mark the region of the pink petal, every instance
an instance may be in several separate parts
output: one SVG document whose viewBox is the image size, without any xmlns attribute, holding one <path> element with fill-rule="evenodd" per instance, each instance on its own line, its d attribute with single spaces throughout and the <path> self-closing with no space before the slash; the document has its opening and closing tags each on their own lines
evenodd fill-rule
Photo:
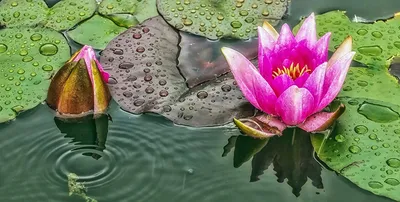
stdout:
<svg viewBox="0 0 400 202">
<path fill-rule="evenodd" d="M 336 61 L 337 60 L 341 58 L 345 55 L 349 53 L 352 49 L 352 37 L 350 36 L 348 36 L 337 49 L 334 53 L 330 59 L 328 63 L 328 67 L 335 63 Z"/>
<path fill-rule="evenodd" d="M 327 66 L 327 64 L 326 62 L 322 64 L 315 69 L 308 78 L 306 82 L 304 83 L 303 87 L 309 90 L 309 92 L 313 95 L 314 99 L 314 105 L 317 106 L 320 102 L 322 96 L 324 83 Z"/>
<path fill-rule="evenodd" d="M 355 53 L 356 52 L 350 52 L 334 62 L 332 65 L 327 67 L 324 84 L 323 95 L 321 101 L 318 106 L 316 110 L 317 111 L 319 111 L 323 109 L 329 104 L 330 104 L 333 100 L 338 94 L 341 89 L 345 79 L 353 57 Z M 329 61 L 328 64 L 329 66 Z"/>
<path fill-rule="evenodd" d="M 269 33 L 264 29 L 262 27 L 258 27 L 258 33 L 259 49 L 261 48 L 259 47 L 268 48 L 266 49 L 272 50 L 276 42 L 276 39 Z"/>
<path fill-rule="evenodd" d="M 285 124 L 293 126 L 297 125 L 301 123 L 311 114 L 314 109 L 314 99 L 311 93 L 307 89 L 303 88 L 299 88 L 295 85 L 290 87 L 279 96 L 276 102 L 276 107 L 275 109 L 277 113 L 282 119 Z"/>
<path fill-rule="evenodd" d="M 278 97 L 288 88 L 293 85 L 295 85 L 294 81 L 291 78 L 291 77 L 286 74 L 282 74 L 282 75 L 277 76 L 271 83 L 273 90 L 274 88 L 275 93 Z"/>
<path fill-rule="evenodd" d="M 294 83 L 295 81 L 295 83 L 298 87 L 302 87 L 310 75 L 309 73 L 304 73 L 304 74 L 296 79 L 295 79 Z"/>
<path fill-rule="evenodd" d="M 258 58 L 259 70 L 262 76 L 268 81 L 272 79 L 272 69 L 268 54 L 275 44 L 276 40 L 264 29 L 260 27 L 258 27 L 258 42 L 259 40 L 258 47 Z"/>
<path fill-rule="evenodd" d="M 316 28 L 315 17 L 313 12 L 309 17 L 306 18 L 296 35 L 296 41 L 301 42 L 299 41 L 305 40 L 307 41 L 307 45 L 311 50 L 313 47 L 317 40 Z"/>
<path fill-rule="evenodd" d="M 304 130 L 308 132 L 312 132 L 323 131 L 330 127 L 334 122 L 337 118 L 339 118 L 341 114 L 345 111 L 345 105 L 341 104 L 334 112 L 320 112 L 308 117 L 304 123 L 297 126 Z"/>
<path fill-rule="evenodd" d="M 275 52 L 279 53 L 281 49 L 288 49 L 289 47 L 293 47 L 296 43 L 296 41 L 292 32 L 289 26 L 285 23 L 282 27 L 281 30 L 277 43 L 275 47 L 274 52 Z"/>
<path fill-rule="evenodd" d="M 237 82 L 242 92 L 249 102 L 255 107 L 267 113 L 274 113 L 274 106 L 277 98 L 274 92 L 268 83 L 260 74 L 250 61 L 240 53 L 234 50 L 229 48 L 223 47 L 221 50 L 224 55 Z"/>
<path fill-rule="evenodd" d="M 107 84 L 110 76 L 108 72 L 106 72 L 98 60 L 96 59 L 95 61 L 100 72 L 102 76 L 104 82 L 105 81 Z"/>
<path fill-rule="evenodd" d="M 313 51 L 315 55 L 315 64 L 319 65 L 327 61 L 328 59 L 328 54 L 329 42 L 331 34 L 332 33 L 328 32 L 317 41 L 313 49 Z"/>
</svg>

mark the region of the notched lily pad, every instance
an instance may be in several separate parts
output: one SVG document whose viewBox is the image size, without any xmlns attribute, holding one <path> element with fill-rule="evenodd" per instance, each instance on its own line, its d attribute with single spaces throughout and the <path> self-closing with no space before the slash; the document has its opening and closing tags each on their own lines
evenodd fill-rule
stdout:
<svg viewBox="0 0 400 202">
<path fill-rule="evenodd" d="M 58 31 L 69 29 L 78 23 L 92 16 L 95 11 L 97 7 L 97 3 L 96 0 L 62 0 L 55 5 L 49 10 L 47 22 L 46 26 L 54 29 Z"/>
<path fill-rule="evenodd" d="M 312 135 L 312 142 L 319 158 L 327 164 L 331 168 L 362 188 L 373 192 L 374 194 L 386 196 L 398 201 L 400 200 L 400 158 L 398 146 L 400 139 L 400 119 L 399 114 L 400 110 L 400 106 L 380 101 L 362 98 L 340 98 L 341 101 L 348 103 L 346 111 L 339 119 L 333 133 L 327 138 L 323 135 Z"/>
<path fill-rule="evenodd" d="M 177 61 L 179 34 L 160 17 L 154 17 L 135 27 L 131 28 L 110 42 L 108 46 L 102 53 L 100 62 L 111 75 L 109 83 L 110 90 L 113 97 L 123 109 L 133 113 L 154 112 L 162 115 L 176 123 L 185 125 L 200 126 L 220 125 L 231 121 L 233 117 L 246 117 L 253 114 L 253 108 L 245 99 L 237 86 L 231 74 L 227 74 L 196 86 L 192 88 L 188 88 L 177 67 Z"/>
<path fill-rule="evenodd" d="M 104 49 L 110 41 L 118 35 L 127 29 L 118 26 L 108 19 L 98 15 L 93 16 L 93 17 L 79 25 L 73 30 L 67 32 L 69 37 L 80 44 L 89 45 L 96 49 Z"/>
<path fill-rule="evenodd" d="M 117 1 L 113 0 L 103 0 L 99 6 L 99 13 L 103 15 L 108 17 L 113 16 L 118 22 L 123 15 L 129 15 L 136 19 L 137 23 L 141 23 L 147 19 L 158 15 L 156 4 L 156 0 L 121 0 Z"/>
<path fill-rule="evenodd" d="M 51 75 L 61 67 L 70 56 L 70 49 L 63 35 L 53 30 L 42 28 L 31 28 L 27 29 L 21 28 L 8 28 L 0 30 L 0 123 L 14 119 L 19 112 L 30 109 L 41 103 L 46 97 Z"/>
<path fill-rule="evenodd" d="M 384 65 L 387 60 L 400 52 L 400 16 L 385 20 L 379 20 L 373 23 L 363 23 L 351 22 L 343 11 L 333 11 L 320 15 L 316 15 L 317 31 L 320 37 L 327 32 L 332 32 L 332 37 L 329 48 L 330 51 L 334 51 L 349 34 L 353 37 L 353 50 L 357 52 L 354 58 L 354 60 L 365 64 L 371 66 Z M 295 29 L 296 31 L 299 27 L 298 25 Z"/>
<path fill-rule="evenodd" d="M 0 24 L 4 24 L 8 27 L 23 26 L 28 26 L 35 25 L 39 22 L 46 21 L 47 7 L 46 3 L 42 0 L 22 0 L 18 1 L 14 0 L 2 0 L 0 3 Z"/>
<path fill-rule="evenodd" d="M 236 50 L 240 52 L 250 60 L 257 57 L 258 49 L 258 40 L 254 38 L 250 40 L 243 40 L 221 39 L 217 41 L 212 41 L 200 36 L 189 34 L 184 32 L 180 32 L 181 40 L 179 45 L 181 49 L 178 59 L 179 62 L 178 67 L 185 78 L 189 87 L 192 87 L 208 80 L 213 79 L 221 75 L 230 71 L 226 60 L 221 51 L 221 47 L 228 47 Z M 258 62 L 254 59 L 254 63 Z"/>
<path fill-rule="evenodd" d="M 197 35 L 204 36 L 210 39 L 216 39 L 224 37 L 228 37 L 244 39 L 248 39 L 257 35 L 257 26 L 261 25 L 264 20 L 268 20 L 271 24 L 276 25 L 285 14 L 288 8 L 289 2 L 288 0 L 247 1 L 227 0 L 223 1 L 207 0 L 191 1 L 187 0 L 183 1 L 169 0 L 157 0 L 157 6 L 160 13 L 169 24 L 180 30 L 189 32 Z"/>
</svg>

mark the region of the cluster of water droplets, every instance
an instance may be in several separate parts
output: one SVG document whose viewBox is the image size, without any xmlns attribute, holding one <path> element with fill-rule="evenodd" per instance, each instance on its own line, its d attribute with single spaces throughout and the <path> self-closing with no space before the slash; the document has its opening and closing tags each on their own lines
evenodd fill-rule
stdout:
<svg viewBox="0 0 400 202">
<path fill-rule="evenodd" d="M 347 36 L 351 35 L 353 39 L 353 49 L 357 50 L 357 53 L 354 59 L 365 64 L 375 64 L 384 62 L 392 56 L 397 54 L 400 50 L 400 27 L 396 22 L 400 19 L 390 19 L 386 21 L 378 21 L 373 24 L 371 23 L 363 23 L 351 22 L 343 12 L 335 11 L 318 16 L 317 17 L 317 29 L 320 37 L 327 32 L 332 32 L 332 39 L 330 43 L 330 49 L 333 50 L 337 48 Z"/>
<path fill-rule="evenodd" d="M 400 148 L 399 144 L 400 138 L 400 115 L 398 112 L 400 108 L 397 106 L 393 106 L 376 101 L 365 99 L 347 99 L 340 99 L 346 102 L 347 120 L 339 120 L 337 132 L 334 136 L 329 138 L 323 149 L 323 155 L 328 165 L 347 177 L 360 186 L 371 189 L 376 193 L 380 193 L 384 189 L 390 191 L 396 190 L 400 184 L 398 177 L 400 170 Z"/>
<path fill-rule="evenodd" d="M 72 27 L 79 22 L 90 17 L 93 14 L 97 7 L 97 4 L 95 0 L 89 0 L 87 1 L 61 1 L 52 7 L 48 13 L 47 22 L 46 26 L 52 28 L 56 30 L 64 30 L 68 29 Z"/>
<path fill-rule="evenodd" d="M 42 32 L 37 29 L 4 29 L 0 31 L 0 55 L 1 59 L 0 68 L 0 101 L 0 119 L 10 119 L 14 117 L 16 112 L 32 108 L 44 100 L 51 75 L 69 56 L 69 48 L 61 34 L 49 30 Z M 66 50 L 59 54 L 60 47 Z"/>
<path fill-rule="evenodd" d="M 270 23 L 277 24 L 286 11 L 290 1 L 286 0 L 267 0 L 261 1 L 239 0 L 222 1 L 222 2 L 206 0 L 202 1 L 192 1 L 186 0 L 182 1 L 170 0 L 165 1 L 159 1 L 158 7 L 159 11 L 169 23 L 178 29 L 186 31 L 212 39 L 217 39 L 226 36 L 232 36 L 235 38 L 249 38 L 255 36 L 257 27 L 263 20 L 261 19 L 268 19 Z"/>
</svg>

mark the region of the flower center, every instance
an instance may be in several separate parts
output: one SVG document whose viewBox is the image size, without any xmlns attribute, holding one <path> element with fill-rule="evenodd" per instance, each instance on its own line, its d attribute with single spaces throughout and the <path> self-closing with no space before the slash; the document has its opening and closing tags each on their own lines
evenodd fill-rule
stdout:
<svg viewBox="0 0 400 202">
<path fill-rule="evenodd" d="M 291 67 L 286 67 L 284 66 L 280 68 L 278 68 L 274 71 L 272 73 L 273 78 L 274 78 L 280 75 L 285 74 L 289 76 L 294 80 L 301 76 L 305 73 L 309 73 L 311 72 L 311 68 L 310 70 L 307 65 L 306 65 L 301 68 L 300 68 L 298 63 L 295 67 L 293 63 L 289 66 Z"/>
</svg>

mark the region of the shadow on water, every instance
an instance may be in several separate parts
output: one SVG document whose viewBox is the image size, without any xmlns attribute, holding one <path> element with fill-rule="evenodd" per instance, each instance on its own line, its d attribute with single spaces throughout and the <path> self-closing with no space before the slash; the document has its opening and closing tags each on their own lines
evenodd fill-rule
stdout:
<svg viewBox="0 0 400 202">
<path fill-rule="evenodd" d="M 90 149 L 94 149 L 102 152 L 106 148 L 105 144 L 107 139 L 109 118 L 108 115 L 102 115 L 99 117 L 94 118 L 92 114 L 84 117 L 76 119 L 64 119 L 57 117 L 54 118 L 54 122 L 61 133 L 66 134 L 64 137 L 67 138 L 72 138 L 72 142 L 83 146 L 72 150 Z M 90 156 L 97 160 L 102 157 L 98 154 L 89 152 L 87 153 L 82 153 L 83 155 Z"/>
<path fill-rule="evenodd" d="M 251 170 L 250 182 L 259 181 L 264 172 L 269 169 L 273 169 L 277 178 L 277 182 L 282 183 L 287 179 L 287 184 L 292 187 L 292 192 L 296 197 L 300 196 L 301 189 L 309 179 L 312 181 L 312 185 L 318 189 L 324 189 L 321 176 L 322 166 L 314 159 L 313 155 L 314 151 L 310 139 L 310 135 L 306 132 L 299 129 L 286 129 L 282 137 L 275 137 L 268 139 L 257 139 L 247 136 L 233 136 L 229 139 L 229 143 L 224 148 L 224 157 L 234 146 L 234 167 L 238 168 L 251 159 L 252 171 Z"/>
</svg>

